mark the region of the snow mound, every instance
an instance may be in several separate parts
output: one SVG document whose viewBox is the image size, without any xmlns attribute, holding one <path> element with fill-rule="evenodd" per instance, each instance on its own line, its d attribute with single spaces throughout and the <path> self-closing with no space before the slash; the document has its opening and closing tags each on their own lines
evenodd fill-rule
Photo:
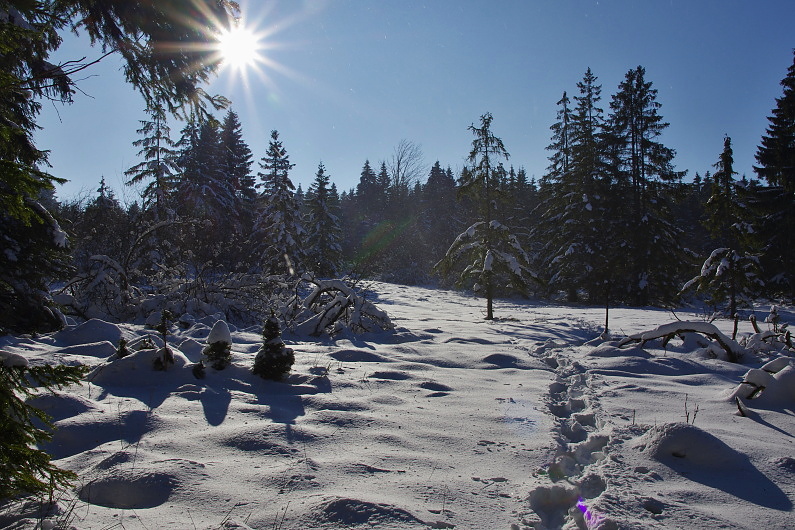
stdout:
<svg viewBox="0 0 795 530">
<path fill-rule="evenodd" d="M 519 364 L 519 359 L 511 355 L 496 353 L 487 356 L 481 360 L 493 368 L 516 368 L 521 367 Z"/>
<path fill-rule="evenodd" d="M 14 367 L 19 368 L 27 368 L 29 363 L 26 358 L 18 354 L 4 351 L 0 350 L 0 364 L 6 367 L 10 368 Z"/>
<path fill-rule="evenodd" d="M 92 342 L 70 346 L 61 349 L 59 353 L 66 355 L 72 355 L 87 356 L 101 358 L 106 358 L 117 353 L 116 345 L 109 341 L 105 340 L 100 342 Z"/>
<path fill-rule="evenodd" d="M 668 465 L 679 464 L 705 469 L 728 470 L 736 467 L 737 463 L 745 460 L 745 456 L 730 447 L 716 437 L 691 424 L 678 422 L 665 424 L 653 428 L 641 437 L 638 443 L 640 450 L 646 453 L 652 458 Z"/>
<path fill-rule="evenodd" d="M 117 345 L 122 335 L 120 328 L 114 324 L 97 319 L 91 319 L 79 325 L 62 330 L 54 335 L 55 339 L 67 345 L 77 345 L 107 341 Z"/>
<path fill-rule="evenodd" d="M 30 400 L 29 404 L 43 411 L 50 417 L 52 421 L 56 421 L 76 416 L 87 412 L 99 410 L 95 403 L 77 395 L 64 393 L 46 393 L 38 396 Z"/>
<path fill-rule="evenodd" d="M 652 355 L 640 347 L 635 346 L 635 347 L 620 348 L 614 343 L 606 342 L 588 352 L 587 355 L 591 357 L 628 357 L 651 358 Z"/>
<path fill-rule="evenodd" d="M 387 504 L 370 502 L 356 499 L 344 498 L 335 498 L 322 503 L 319 509 L 318 519 L 331 524 L 336 527 L 343 526 L 350 528 L 360 526 L 369 528 L 373 527 L 384 528 L 410 528 L 414 526 L 421 528 L 426 528 L 425 524 L 406 510 Z"/>
<path fill-rule="evenodd" d="M 380 355 L 365 350 L 344 349 L 331 353 L 329 356 L 334 359 L 341 362 L 388 362 L 388 359 Z"/>
<path fill-rule="evenodd" d="M 87 503 L 111 508 L 124 509 L 138 509 L 155 507 L 165 503 L 178 485 L 178 480 L 169 473 L 159 472 L 138 472 L 119 470 L 111 476 L 100 478 L 91 482 L 80 489 L 78 495 L 81 500 Z"/>
<path fill-rule="evenodd" d="M 153 367 L 157 358 L 161 357 L 161 349 L 146 349 L 135 352 L 123 358 L 102 364 L 91 371 L 87 376 L 87 380 L 95 384 L 103 386 L 147 386 L 151 385 L 171 372 L 180 373 L 185 372 L 193 379 L 190 369 L 184 369 L 191 363 L 182 352 L 174 348 L 168 348 L 173 352 L 174 364 L 168 371 L 156 371 Z"/>
<path fill-rule="evenodd" d="M 183 352 L 191 361 L 197 362 L 200 360 L 204 346 L 202 343 L 192 338 L 188 338 L 180 342 L 178 346 L 179 351 Z"/>
</svg>

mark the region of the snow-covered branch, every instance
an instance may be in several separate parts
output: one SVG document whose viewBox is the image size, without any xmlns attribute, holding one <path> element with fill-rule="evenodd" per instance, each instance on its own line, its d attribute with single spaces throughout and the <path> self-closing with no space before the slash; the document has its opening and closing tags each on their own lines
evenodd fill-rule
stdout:
<svg viewBox="0 0 795 530">
<path fill-rule="evenodd" d="M 619 341 L 618 347 L 622 347 L 628 344 L 638 342 L 642 345 L 652 340 L 661 339 L 664 346 L 675 336 L 681 336 L 686 333 L 700 333 L 716 341 L 721 348 L 725 351 L 730 362 L 738 362 L 746 350 L 735 341 L 723 334 L 714 324 L 698 321 L 680 321 L 662 325 L 652 330 L 631 335 Z"/>
</svg>

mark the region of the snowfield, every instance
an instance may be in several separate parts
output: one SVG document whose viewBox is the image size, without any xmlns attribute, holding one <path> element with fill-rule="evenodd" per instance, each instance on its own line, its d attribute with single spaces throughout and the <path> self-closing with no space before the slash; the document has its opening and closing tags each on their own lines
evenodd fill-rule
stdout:
<svg viewBox="0 0 795 530">
<path fill-rule="evenodd" d="M 572 528 L 792 528 L 795 481 L 795 358 L 776 362 L 774 372 L 753 375 L 768 382 L 758 399 L 746 399 L 744 375 L 775 357 L 744 355 L 739 365 L 715 358 L 706 338 L 625 344 L 600 340 L 603 310 L 509 301 L 495 303 L 496 321 L 483 320 L 484 300 L 455 292 L 375 283 L 373 301 L 392 318 L 396 331 L 311 341 L 285 334 L 284 342 L 295 351 L 296 363 L 285 382 L 269 382 L 251 374 L 252 361 L 261 344 L 261 328 L 237 329 L 230 323 L 233 364 L 220 372 L 207 367 L 205 379 L 196 379 L 192 372 L 217 318 L 198 319 L 188 329 L 171 328 L 175 362 L 165 373 L 150 368 L 161 344 L 155 333 L 141 325 L 117 325 L 95 319 L 46 336 L 0 338 L 5 357 L 21 356 L 30 363 L 83 363 L 94 367 L 84 384 L 35 401 L 54 418 L 57 430 L 47 449 L 61 466 L 79 474 L 74 490 L 61 494 L 50 514 L 42 514 L 37 503 L 13 503 L 0 507 L 0 526 L 8 528 L 150 529 L 447 528 L 472 529 Z M 676 320 L 670 311 L 652 309 L 612 309 L 610 330 L 616 339 L 647 332 Z M 134 354 L 114 360 L 120 338 L 126 338 Z M 733 322 L 715 321 L 720 332 L 731 337 Z M 681 320 L 699 321 L 699 315 L 679 313 Z M 751 324 L 740 323 L 740 334 L 751 334 Z M 782 311 L 782 321 L 793 321 L 793 313 Z M 140 344 L 147 333 L 153 336 L 151 345 Z"/>
</svg>

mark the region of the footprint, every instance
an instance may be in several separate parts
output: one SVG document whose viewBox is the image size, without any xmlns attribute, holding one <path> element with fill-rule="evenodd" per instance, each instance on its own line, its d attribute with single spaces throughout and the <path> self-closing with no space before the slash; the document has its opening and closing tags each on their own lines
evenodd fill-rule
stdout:
<svg viewBox="0 0 795 530">
<path fill-rule="evenodd" d="M 593 473 L 589 473 L 579 481 L 579 488 L 580 496 L 586 499 L 590 499 L 600 496 L 607 488 L 607 484 L 601 476 Z"/>
<path fill-rule="evenodd" d="M 657 499 L 651 498 L 644 498 L 642 504 L 643 508 L 654 515 L 658 515 L 662 514 L 665 504 Z"/>
<path fill-rule="evenodd" d="M 576 490 L 562 485 L 554 485 L 550 487 L 538 487 L 531 491 L 528 498 L 530 506 L 541 519 L 543 527 L 552 528 L 560 528 L 564 526 L 570 509 L 576 506 L 579 498 Z"/>
</svg>

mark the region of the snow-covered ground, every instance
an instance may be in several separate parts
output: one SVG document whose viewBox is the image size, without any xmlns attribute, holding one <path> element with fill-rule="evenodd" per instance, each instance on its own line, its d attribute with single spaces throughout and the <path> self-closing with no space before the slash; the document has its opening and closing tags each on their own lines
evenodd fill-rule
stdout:
<svg viewBox="0 0 795 530">
<path fill-rule="evenodd" d="M 454 528 L 466 529 L 565 528 L 791 528 L 795 519 L 795 386 L 782 384 L 775 400 L 746 401 L 748 415 L 742 418 L 732 397 L 746 372 L 766 360 L 746 357 L 741 365 L 693 354 L 681 341 L 618 347 L 598 340 L 604 310 L 515 302 L 496 302 L 494 322 L 483 320 L 483 300 L 453 292 L 376 283 L 376 304 L 391 315 L 397 331 L 313 342 L 283 337 L 297 357 L 290 377 L 279 383 L 262 380 L 249 372 L 261 343 L 260 329 L 232 329 L 233 365 L 219 372 L 207 367 L 205 379 L 195 379 L 191 367 L 199 359 L 214 320 L 204 319 L 168 339 L 177 349 L 174 366 L 162 373 L 151 370 L 153 349 L 108 363 L 121 336 L 132 342 L 147 331 L 141 326 L 118 326 L 95 320 L 45 337 L 0 337 L 0 348 L 38 362 L 86 363 L 96 367 L 85 384 L 36 401 L 56 419 L 57 433 L 48 448 L 60 466 L 76 471 L 80 477 L 74 491 L 64 493 L 46 521 L 33 505 L 0 507 L 0 527 L 25 528 L 67 523 L 79 529 L 302 528 Z M 647 331 L 676 319 L 670 312 L 652 309 L 612 309 L 611 328 L 616 337 Z M 731 337 L 732 322 L 716 321 L 720 330 Z M 680 319 L 700 320 L 699 315 L 678 313 Z M 740 332 L 751 333 L 750 324 L 742 323 Z"/>
</svg>

